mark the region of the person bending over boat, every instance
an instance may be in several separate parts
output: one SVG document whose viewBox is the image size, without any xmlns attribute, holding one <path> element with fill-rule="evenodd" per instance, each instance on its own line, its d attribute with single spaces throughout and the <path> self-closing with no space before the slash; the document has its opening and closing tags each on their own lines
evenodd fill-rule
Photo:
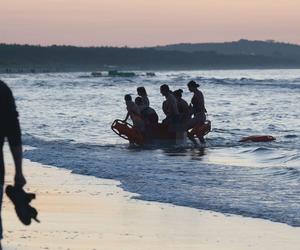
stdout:
<svg viewBox="0 0 300 250">
<path fill-rule="evenodd" d="M 136 97 L 135 99 L 135 103 L 138 107 L 140 112 L 143 119 L 147 125 L 156 125 L 158 122 L 158 116 L 155 110 L 152 108 L 148 106 L 145 106 L 144 102 L 143 104 L 143 99 L 140 97 Z"/>
<path fill-rule="evenodd" d="M 195 82 L 196 81 L 191 81 L 187 84 L 189 91 L 193 93 L 193 98 L 192 96 L 190 107 L 193 114 L 193 117 L 184 124 L 184 128 L 186 131 L 192 128 L 197 125 L 201 125 L 205 123 L 206 119 L 206 111 L 204 98 L 203 94 L 198 88 L 200 85 Z M 201 143 L 205 143 L 204 137 L 200 136 L 199 139 Z M 195 139 L 190 137 L 188 133 L 189 138 L 195 143 Z"/>
<path fill-rule="evenodd" d="M 124 120 L 125 123 L 128 119 L 130 117 L 133 123 L 133 126 L 143 133 L 144 129 L 144 124 L 143 120 L 141 116 L 141 113 L 138 107 L 132 100 L 132 99 L 131 95 L 127 94 L 126 94 L 124 98 L 125 100 L 127 110 L 127 114 Z"/>
<path fill-rule="evenodd" d="M 163 103 L 163 110 L 166 115 L 166 117 L 163 121 L 163 124 L 172 125 L 174 125 L 178 123 L 179 121 L 179 113 L 177 105 L 177 101 L 175 97 L 171 91 L 170 90 L 168 85 L 165 84 L 160 86 L 160 91 L 163 96 L 165 96 L 166 100 Z"/>
<path fill-rule="evenodd" d="M 187 102 L 183 99 L 182 100 L 182 96 L 183 90 L 181 89 L 177 89 L 179 90 L 175 90 L 173 93 L 177 100 L 177 105 L 180 117 L 180 122 L 185 122 L 191 118 L 191 111 L 189 106 Z"/>
<path fill-rule="evenodd" d="M 149 107 L 150 105 L 150 101 L 149 101 L 147 93 L 144 87 L 139 87 L 138 86 L 137 91 L 138 96 L 142 98 L 143 104 L 145 107 Z"/>
</svg>

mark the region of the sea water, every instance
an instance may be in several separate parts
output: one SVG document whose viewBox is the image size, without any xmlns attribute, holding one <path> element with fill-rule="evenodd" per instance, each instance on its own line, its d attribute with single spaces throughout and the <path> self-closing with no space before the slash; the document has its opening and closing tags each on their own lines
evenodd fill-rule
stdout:
<svg viewBox="0 0 300 250">
<path fill-rule="evenodd" d="M 5 74 L 0 76 L 13 90 L 20 115 L 24 142 L 26 146 L 25 157 L 31 160 L 54 166 L 70 169 L 75 173 L 119 180 L 124 189 L 136 193 L 138 199 L 163 202 L 196 208 L 266 219 L 300 227 L 300 104 L 300 70 L 210 70 L 208 71 L 173 71 L 155 72 L 156 76 L 146 76 L 145 72 L 136 72 L 137 77 L 91 77 L 89 73 Z M 123 98 L 125 94 L 132 94 L 135 98 L 137 86 L 144 86 L 148 93 L 151 105 L 163 119 L 161 108 L 163 100 L 159 90 L 160 84 L 168 84 L 172 90 L 180 88 L 184 90 L 183 98 L 190 102 L 192 95 L 188 91 L 186 85 L 189 80 L 196 80 L 204 94 L 208 116 L 212 123 L 212 131 L 207 137 L 206 145 L 200 148 L 189 145 L 158 145 L 146 147 L 129 147 L 127 142 L 113 133 L 109 127 L 115 118 L 123 119 L 127 113 Z M 238 142 L 243 136 L 271 134 L 276 137 L 276 141 L 264 143 L 244 143 Z"/>
</svg>

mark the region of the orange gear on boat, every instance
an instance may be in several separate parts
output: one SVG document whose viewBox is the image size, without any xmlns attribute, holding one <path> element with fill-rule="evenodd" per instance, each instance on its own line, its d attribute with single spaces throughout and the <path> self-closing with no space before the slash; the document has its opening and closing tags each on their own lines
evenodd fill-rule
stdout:
<svg viewBox="0 0 300 250">
<path fill-rule="evenodd" d="M 143 145 L 144 143 L 144 139 L 143 135 L 130 124 L 124 121 L 120 120 L 116 120 L 112 123 L 111 128 L 116 134 L 125 139 L 129 141 L 139 145 Z"/>
<path fill-rule="evenodd" d="M 194 137 L 202 137 L 209 133 L 211 130 L 211 123 L 208 119 L 204 124 L 200 125 L 197 125 L 194 127 L 192 129 L 189 133 L 189 135 L 193 136 Z"/>
<path fill-rule="evenodd" d="M 250 142 L 248 141 L 255 142 L 267 142 L 271 141 L 276 140 L 276 138 L 272 136 L 268 135 L 251 135 L 253 136 L 244 137 L 239 141 L 242 142 Z"/>
</svg>

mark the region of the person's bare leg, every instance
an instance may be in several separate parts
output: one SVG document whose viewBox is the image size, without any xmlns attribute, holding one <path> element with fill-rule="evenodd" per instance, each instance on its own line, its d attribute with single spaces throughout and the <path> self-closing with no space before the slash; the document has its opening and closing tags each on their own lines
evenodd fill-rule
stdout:
<svg viewBox="0 0 300 250">
<path fill-rule="evenodd" d="M 195 146 L 199 145 L 198 144 L 196 140 L 193 135 L 191 135 L 188 131 L 187 133 L 187 137 L 192 141 Z"/>
<path fill-rule="evenodd" d="M 201 144 L 205 144 L 206 141 L 205 140 L 203 136 L 200 136 L 198 137 Z"/>
</svg>

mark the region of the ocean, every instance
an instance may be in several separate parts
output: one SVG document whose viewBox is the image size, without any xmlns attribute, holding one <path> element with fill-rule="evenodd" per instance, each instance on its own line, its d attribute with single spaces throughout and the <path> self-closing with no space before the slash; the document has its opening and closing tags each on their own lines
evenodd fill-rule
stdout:
<svg viewBox="0 0 300 250">
<path fill-rule="evenodd" d="M 167 71 L 155 72 L 155 76 L 146 76 L 145 72 L 136 71 L 137 77 L 91 77 L 89 73 L 4 74 L 0 76 L 13 90 L 20 115 L 25 150 L 24 157 L 33 161 L 72 170 L 74 173 L 119 180 L 122 188 L 136 194 L 135 198 L 150 201 L 155 201 L 225 213 L 265 219 L 300 227 L 300 105 L 300 70 L 288 70 L 218 70 L 196 71 Z M 159 93 L 160 84 L 168 84 L 172 90 L 180 88 L 184 90 L 183 98 L 189 102 L 192 96 L 185 85 L 191 80 L 197 81 L 204 94 L 209 118 L 212 123 L 212 130 L 207 137 L 207 144 L 203 147 L 195 147 L 190 143 L 183 145 L 160 145 L 141 147 L 129 147 L 128 142 L 114 134 L 109 127 L 115 119 L 125 119 L 126 110 L 123 98 L 125 94 L 136 95 L 137 86 L 144 86 L 148 92 L 151 106 L 157 111 L 161 121 L 163 117 L 161 106 L 164 99 Z M 238 142 L 243 136 L 265 134 L 276 136 L 276 141 L 264 143 L 244 143 Z"/>
</svg>

